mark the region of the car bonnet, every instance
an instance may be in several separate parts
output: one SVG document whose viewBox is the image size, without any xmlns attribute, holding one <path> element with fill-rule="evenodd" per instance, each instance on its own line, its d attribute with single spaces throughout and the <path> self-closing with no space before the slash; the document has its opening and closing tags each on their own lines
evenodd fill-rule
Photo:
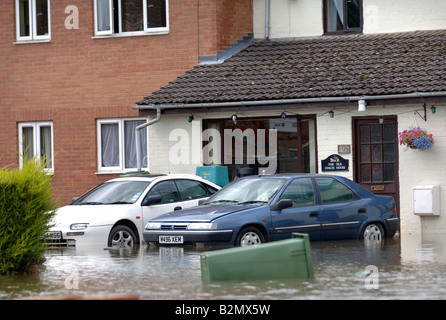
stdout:
<svg viewBox="0 0 446 320">
<path fill-rule="evenodd" d="M 150 221 L 165 222 L 198 221 L 202 222 L 207 221 L 211 221 L 222 216 L 223 216 L 255 207 L 259 207 L 252 205 L 247 205 L 227 204 L 223 205 L 219 204 L 220 205 L 205 205 L 197 206 L 190 208 L 182 210 L 171 212 Z"/>
</svg>

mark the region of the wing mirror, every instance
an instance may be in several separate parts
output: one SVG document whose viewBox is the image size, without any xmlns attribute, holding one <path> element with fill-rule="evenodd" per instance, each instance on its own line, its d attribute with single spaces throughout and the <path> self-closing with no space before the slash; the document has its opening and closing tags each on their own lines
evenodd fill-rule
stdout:
<svg viewBox="0 0 446 320">
<path fill-rule="evenodd" d="M 293 206 L 293 204 L 292 200 L 288 199 L 282 199 L 276 203 L 272 205 L 271 204 L 270 210 L 273 211 L 285 209 Z"/>
<path fill-rule="evenodd" d="M 159 204 L 161 202 L 162 198 L 162 196 L 160 195 L 154 195 L 147 197 L 143 200 L 142 205 L 143 206 L 148 206 L 154 204 Z"/>
</svg>

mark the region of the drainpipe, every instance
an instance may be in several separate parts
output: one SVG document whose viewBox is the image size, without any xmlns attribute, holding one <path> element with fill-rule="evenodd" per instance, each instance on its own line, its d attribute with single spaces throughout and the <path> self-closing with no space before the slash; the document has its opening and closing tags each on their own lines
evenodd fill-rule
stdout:
<svg viewBox="0 0 446 320">
<path fill-rule="evenodd" d="M 157 116 L 156 118 L 136 127 L 135 132 L 136 136 L 135 137 L 136 143 L 136 147 L 137 167 L 137 172 L 141 171 L 142 163 L 141 155 L 141 151 L 140 138 L 139 131 L 147 127 L 160 121 L 161 117 L 161 107 L 156 107 L 157 112 Z"/>
<path fill-rule="evenodd" d="M 269 28 L 270 26 L 270 0 L 265 0 L 265 39 L 268 40 L 270 36 Z"/>
</svg>

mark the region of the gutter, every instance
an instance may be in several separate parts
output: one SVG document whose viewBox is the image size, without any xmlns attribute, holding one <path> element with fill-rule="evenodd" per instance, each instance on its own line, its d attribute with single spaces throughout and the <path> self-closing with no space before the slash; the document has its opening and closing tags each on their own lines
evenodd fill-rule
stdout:
<svg viewBox="0 0 446 320">
<path fill-rule="evenodd" d="M 419 92 L 403 94 L 381 95 L 362 95 L 339 97 L 302 98 L 291 99 L 269 100 L 245 101 L 224 102 L 208 103 L 194 103 L 188 104 L 182 103 L 160 104 L 135 105 L 131 108 L 141 110 L 156 109 L 154 110 L 163 109 L 175 109 L 180 108 L 184 109 L 191 108 L 205 108 L 220 107 L 243 106 L 275 105 L 282 104 L 299 104 L 323 102 L 349 102 L 363 100 L 388 100 L 395 99 L 416 98 L 420 98 L 446 96 L 446 91 L 439 91 L 435 92 Z"/>
<path fill-rule="evenodd" d="M 141 151 L 140 138 L 139 131 L 143 129 L 160 121 L 161 117 L 161 107 L 155 107 L 151 109 L 156 109 L 157 111 L 157 116 L 156 118 L 136 127 L 135 130 L 136 151 L 137 163 L 137 172 L 141 171 L 142 163 L 141 155 Z"/>
</svg>

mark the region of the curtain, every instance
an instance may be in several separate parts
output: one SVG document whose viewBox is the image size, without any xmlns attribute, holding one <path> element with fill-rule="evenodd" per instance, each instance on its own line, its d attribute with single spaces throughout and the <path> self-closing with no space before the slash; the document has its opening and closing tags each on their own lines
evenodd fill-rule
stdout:
<svg viewBox="0 0 446 320">
<path fill-rule="evenodd" d="M 29 15 L 29 0 L 21 0 L 19 1 L 20 11 L 20 35 L 21 37 L 25 37 L 30 36 Z"/>
<path fill-rule="evenodd" d="M 34 155 L 34 142 L 33 134 L 34 128 L 32 127 L 23 127 L 22 129 L 23 149 L 23 155 L 25 159 L 30 160 Z"/>
<path fill-rule="evenodd" d="M 40 128 L 40 156 L 45 162 L 45 167 L 48 169 L 52 168 L 52 155 L 51 134 L 51 127 L 49 126 L 43 126 L 41 127 Z"/>
<path fill-rule="evenodd" d="M 136 127 L 146 122 L 147 121 L 142 120 L 140 121 L 124 121 L 124 138 L 125 160 L 125 168 L 137 168 L 136 143 L 136 138 L 135 133 Z M 143 129 L 139 131 L 140 137 L 140 146 L 142 161 L 141 163 L 142 167 L 147 168 L 147 129 Z"/>
<path fill-rule="evenodd" d="M 343 0 L 329 0 L 328 3 L 328 11 L 327 9 L 328 20 L 327 25 L 328 23 L 328 31 L 333 31 L 342 30 L 343 28 L 343 23 L 344 19 L 343 14 Z M 340 23 L 340 28 L 338 28 L 338 23 Z"/>
<path fill-rule="evenodd" d="M 101 124 L 101 131 L 102 163 L 102 167 L 116 167 L 120 165 L 119 154 L 119 124 Z"/>
<path fill-rule="evenodd" d="M 110 22 L 110 9 L 111 1 L 109 0 L 97 0 L 97 23 L 98 31 L 108 31 L 111 29 Z"/>
</svg>

